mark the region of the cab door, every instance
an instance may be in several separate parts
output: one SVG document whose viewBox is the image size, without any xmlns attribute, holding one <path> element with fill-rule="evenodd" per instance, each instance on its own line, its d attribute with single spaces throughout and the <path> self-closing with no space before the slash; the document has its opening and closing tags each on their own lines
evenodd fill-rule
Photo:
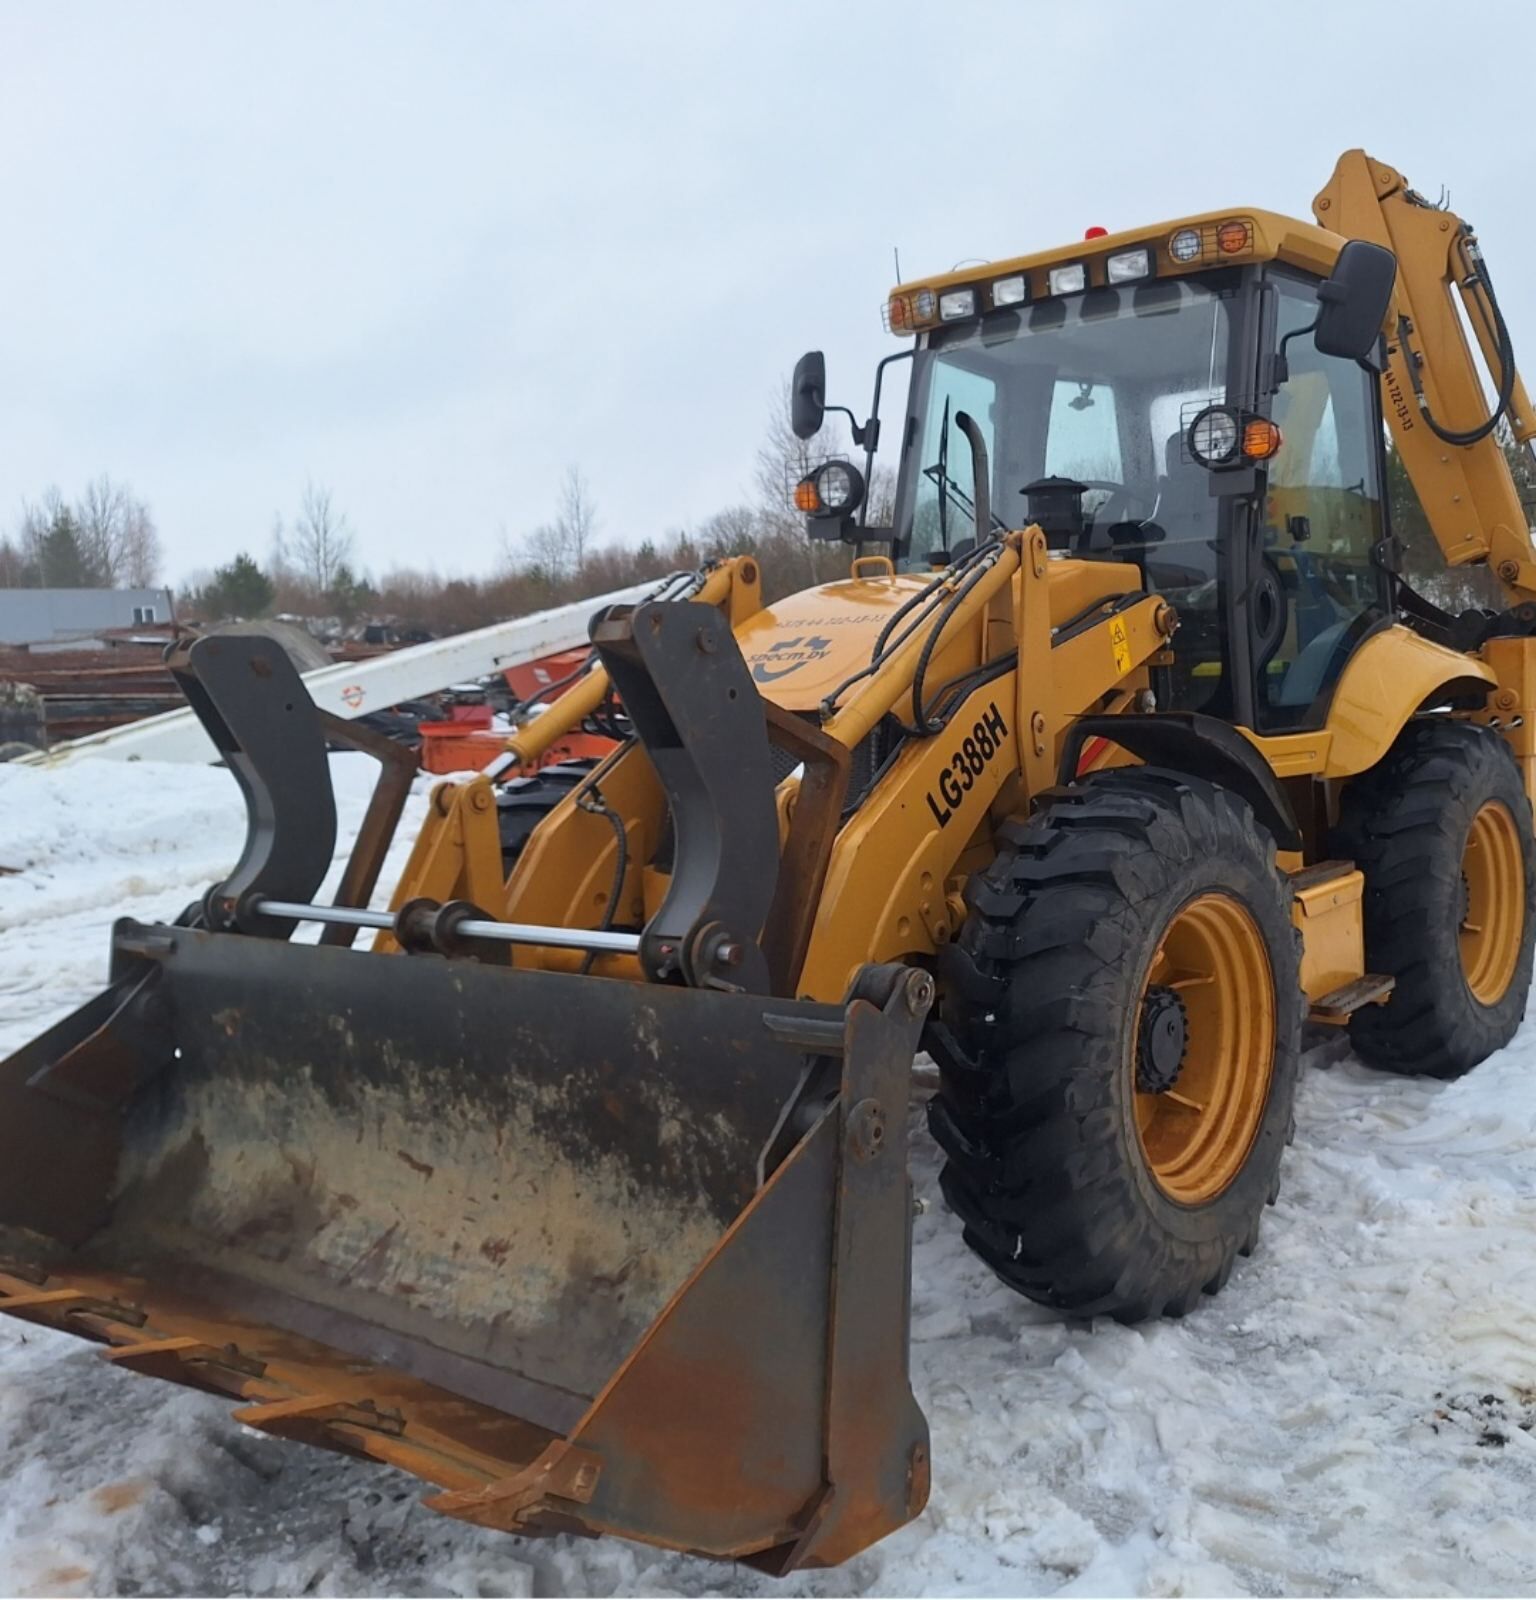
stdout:
<svg viewBox="0 0 1536 1600">
<path fill-rule="evenodd" d="M 1268 464 L 1265 491 L 1257 509 L 1257 560 L 1249 575 L 1248 624 L 1255 728 L 1263 734 L 1309 729 L 1323 724 L 1334 685 L 1360 640 L 1390 613 L 1389 577 L 1380 561 L 1387 529 L 1382 469 L 1383 436 L 1376 379 L 1355 362 L 1318 354 L 1308 333 L 1300 332 L 1286 347 L 1290 375 L 1274 394 L 1271 414 L 1281 431 L 1282 445 Z M 1314 322 L 1318 308 L 1315 282 L 1275 270 L 1270 279 L 1278 293 L 1277 340 Z"/>
</svg>

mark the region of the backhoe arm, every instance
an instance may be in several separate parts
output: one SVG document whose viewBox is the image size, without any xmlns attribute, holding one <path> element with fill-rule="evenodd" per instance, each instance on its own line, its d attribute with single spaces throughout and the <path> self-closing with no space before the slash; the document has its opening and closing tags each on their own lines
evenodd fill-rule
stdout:
<svg viewBox="0 0 1536 1600">
<path fill-rule="evenodd" d="M 1536 423 L 1475 235 L 1466 221 L 1416 195 L 1400 173 L 1355 149 L 1342 155 L 1329 182 L 1313 202 L 1319 224 L 1345 237 L 1367 239 L 1393 250 L 1399 265 L 1383 385 L 1383 413 L 1447 564 L 1490 563 L 1512 602 L 1536 598 L 1536 558 L 1514 478 L 1500 442 L 1499 420 L 1506 420 L 1516 440 L 1525 444 L 1536 434 Z M 1458 297 L 1492 378 L 1497 398 L 1490 405 L 1458 307 Z"/>
</svg>

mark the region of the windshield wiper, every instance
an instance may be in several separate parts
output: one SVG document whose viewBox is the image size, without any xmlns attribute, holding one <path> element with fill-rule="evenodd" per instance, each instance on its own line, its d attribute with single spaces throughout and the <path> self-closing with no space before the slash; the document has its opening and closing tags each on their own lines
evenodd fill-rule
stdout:
<svg viewBox="0 0 1536 1600">
<path fill-rule="evenodd" d="M 940 476 L 937 480 L 940 547 L 948 551 L 948 485 L 950 481 L 947 470 L 950 417 L 950 398 L 946 396 L 942 418 L 938 460 L 935 467 Z"/>
<path fill-rule="evenodd" d="M 922 469 L 923 474 L 938 486 L 941 508 L 945 505 L 947 496 L 953 495 L 971 517 L 974 526 L 975 510 L 972 498 L 945 470 L 944 454 L 941 450 L 941 457 L 939 461 Z M 991 515 L 991 524 L 995 530 L 1005 533 L 1009 531 L 1008 524 L 994 511 Z M 942 540 L 945 532 L 942 508 L 940 529 Z M 948 548 L 946 541 L 944 548 Z"/>
</svg>

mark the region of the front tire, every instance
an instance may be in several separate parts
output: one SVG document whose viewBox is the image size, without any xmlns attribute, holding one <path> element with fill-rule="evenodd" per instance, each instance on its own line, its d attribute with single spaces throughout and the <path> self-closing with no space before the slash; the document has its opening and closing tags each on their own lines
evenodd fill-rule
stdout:
<svg viewBox="0 0 1536 1600">
<path fill-rule="evenodd" d="M 1364 930 L 1366 967 L 1397 980 L 1386 1003 L 1360 1009 L 1351 1020 L 1351 1042 L 1367 1064 L 1401 1073 L 1449 1078 L 1462 1074 L 1510 1041 L 1524 1016 L 1536 943 L 1536 851 L 1533 847 L 1531 808 L 1510 748 L 1496 732 L 1469 723 L 1427 718 L 1409 725 L 1384 760 L 1345 789 L 1330 853 L 1356 862 L 1365 874 Z"/>
<path fill-rule="evenodd" d="M 498 818 L 504 871 L 510 873 L 537 827 L 590 773 L 597 762 L 584 759 L 550 765 L 525 776 L 513 778 L 499 790 L 497 796 Z"/>
<path fill-rule="evenodd" d="M 1034 1300 L 1082 1315 L 1108 1314 L 1127 1321 L 1185 1312 L 1224 1283 L 1238 1255 L 1252 1250 L 1265 1204 L 1277 1193 L 1280 1157 L 1291 1132 L 1303 1007 L 1288 885 L 1274 865 L 1274 844 L 1242 799 L 1199 780 L 1148 767 L 1092 775 L 1029 821 L 1004 828 L 997 860 L 967 888 L 968 917 L 941 964 L 945 1008 L 930 1041 L 942 1075 L 929 1123 L 947 1158 L 941 1184 L 972 1248 L 1012 1287 Z"/>
</svg>

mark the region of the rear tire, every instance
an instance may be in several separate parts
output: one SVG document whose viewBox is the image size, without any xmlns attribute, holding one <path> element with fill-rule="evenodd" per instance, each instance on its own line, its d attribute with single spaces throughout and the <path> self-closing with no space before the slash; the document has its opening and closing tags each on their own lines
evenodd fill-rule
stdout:
<svg viewBox="0 0 1536 1600">
<path fill-rule="evenodd" d="M 1291 1132 L 1303 1008 L 1288 888 L 1274 864 L 1274 843 L 1242 800 L 1203 781 L 1151 768 L 1128 768 L 1091 776 L 1027 821 L 1005 827 L 997 860 L 967 887 L 968 919 L 940 962 L 944 1012 L 929 1041 L 942 1075 L 929 1123 L 947 1158 L 941 1184 L 971 1246 L 1010 1286 L 1032 1299 L 1082 1315 L 1109 1314 L 1126 1321 L 1183 1313 L 1224 1283 L 1237 1256 L 1253 1248 L 1263 1208 L 1277 1193 L 1280 1156 Z"/>
<path fill-rule="evenodd" d="M 1536 851 L 1533 847 L 1531 809 L 1511 750 L 1497 732 L 1468 723 L 1426 718 L 1407 727 L 1385 759 L 1345 789 L 1330 853 L 1356 862 L 1365 874 L 1364 928 L 1366 969 L 1395 977 L 1394 991 L 1384 1005 L 1363 1007 L 1350 1021 L 1351 1041 L 1363 1060 L 1380 1069 L 1445 1078 L 1457 1077 L 1509 1042 L 1524 1017 L 1536 940 Z"/>
</svg>

